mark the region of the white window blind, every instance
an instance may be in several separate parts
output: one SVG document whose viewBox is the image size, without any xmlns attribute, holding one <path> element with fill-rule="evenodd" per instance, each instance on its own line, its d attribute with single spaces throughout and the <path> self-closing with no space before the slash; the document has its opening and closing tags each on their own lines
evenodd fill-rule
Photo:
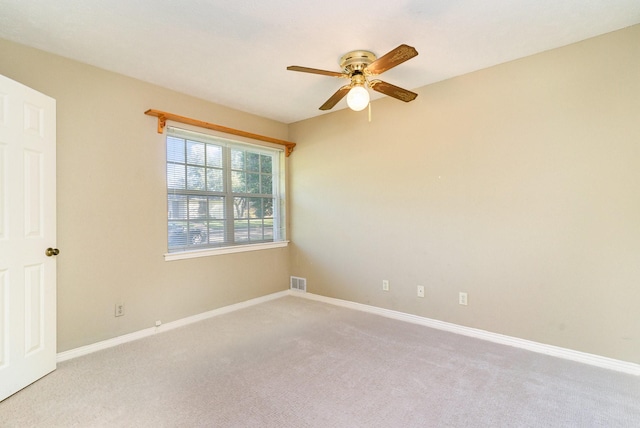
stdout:
<svg viewBox="0 0 640 428">
<path fill-rule="evenodd" d="M 284 150 L 239 142 L 173 127 L 168 127 L 166 140 L 167 170 L 168 250 L 174 252 L 285 241 Z"/>
</svg>

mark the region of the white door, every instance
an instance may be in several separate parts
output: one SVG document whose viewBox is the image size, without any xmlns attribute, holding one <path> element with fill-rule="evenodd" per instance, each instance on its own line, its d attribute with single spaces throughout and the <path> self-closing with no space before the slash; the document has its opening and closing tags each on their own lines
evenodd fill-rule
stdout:
<svg viewBox="0 0 640 428">
<path fill-rule="evenodd" d="M 56 179 L 56 109 L 55 100 L 8 78 L 0 74 L 0 401 L 56 369 L 56 257 L 56 210 L 55 201 Z"/>
</svg>

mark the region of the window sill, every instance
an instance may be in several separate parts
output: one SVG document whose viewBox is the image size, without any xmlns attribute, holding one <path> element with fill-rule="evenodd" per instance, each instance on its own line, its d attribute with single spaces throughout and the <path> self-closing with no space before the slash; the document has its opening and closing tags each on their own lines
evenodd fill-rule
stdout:
<svg viewBox="0 0 640 428">
<path fill-rule="evenodd" d="M 213 256 L 219 255 L 253 251 L 286 247 L 288 246 L 289 241 L 281 241 L 276 242 L 242 245 L 228 247 L 214 248 L 208 248 L 203 250 L 187 251 L 163 254 L 165 261 L 170 261 L 195 258 Z"/>
</svg>

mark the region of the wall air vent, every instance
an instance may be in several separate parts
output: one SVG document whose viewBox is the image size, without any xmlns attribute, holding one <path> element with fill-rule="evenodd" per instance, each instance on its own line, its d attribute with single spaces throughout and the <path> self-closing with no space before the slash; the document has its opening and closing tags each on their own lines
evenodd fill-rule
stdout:
<svg viewBox="0 0 640 428">
<path fill-rule="evenodd" d="M 291 276 L 290 279 L 290 289 L 299 291 L 306 292 L 306 278 L 297 277 Z"/>
</svg>

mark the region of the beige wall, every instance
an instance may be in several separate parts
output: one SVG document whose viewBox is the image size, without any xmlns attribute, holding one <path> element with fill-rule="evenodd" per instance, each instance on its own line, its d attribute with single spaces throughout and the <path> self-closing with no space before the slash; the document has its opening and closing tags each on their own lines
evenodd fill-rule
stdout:
<svg viewBox="0 0 640 428">
<path fill-rule="evenodd" d="M 406 104 L 388 98 L 373 103 L 373 121 L 368 124 L 366 112 L 341 111 L 291 125 L 289 138 L 299 144 L 291 158 L 292 275 L 307 277 L 310 292 L 410 313 L 567 348 L 640 363 L 640 42 L 640 25 L 614 33 L 421 88 L 416 102 Z M 457 304 L 458 291 L 468 292 L 469 306 Z M 416 298 L 416 285 L 425 285 L 426 298 Z M 390 279 L 391 291 L 381 292 L 381 279 Z"/>
<path fill-rule="evenodd" d="M 5 41 L 0 40 L 0 73 L 57 99 L 57 131 L 58 247 L 61 251 L 58 261 L 58 352 L 154 326 L 156 319 L 166 322 L 285 289 L 288 285 L 288 248 L 167 262 L 163 258 L 166 248 L 166 194 L 164 137 L 156 133 L 156 119 L 142 114 L 149 108 L 163 110 L 281 139 L 287 138 L 287 125 L 229 109 L 112 73 Z M 115 302 L 125 302 L 125 317 L 114 318 Z"/>
</svg>

